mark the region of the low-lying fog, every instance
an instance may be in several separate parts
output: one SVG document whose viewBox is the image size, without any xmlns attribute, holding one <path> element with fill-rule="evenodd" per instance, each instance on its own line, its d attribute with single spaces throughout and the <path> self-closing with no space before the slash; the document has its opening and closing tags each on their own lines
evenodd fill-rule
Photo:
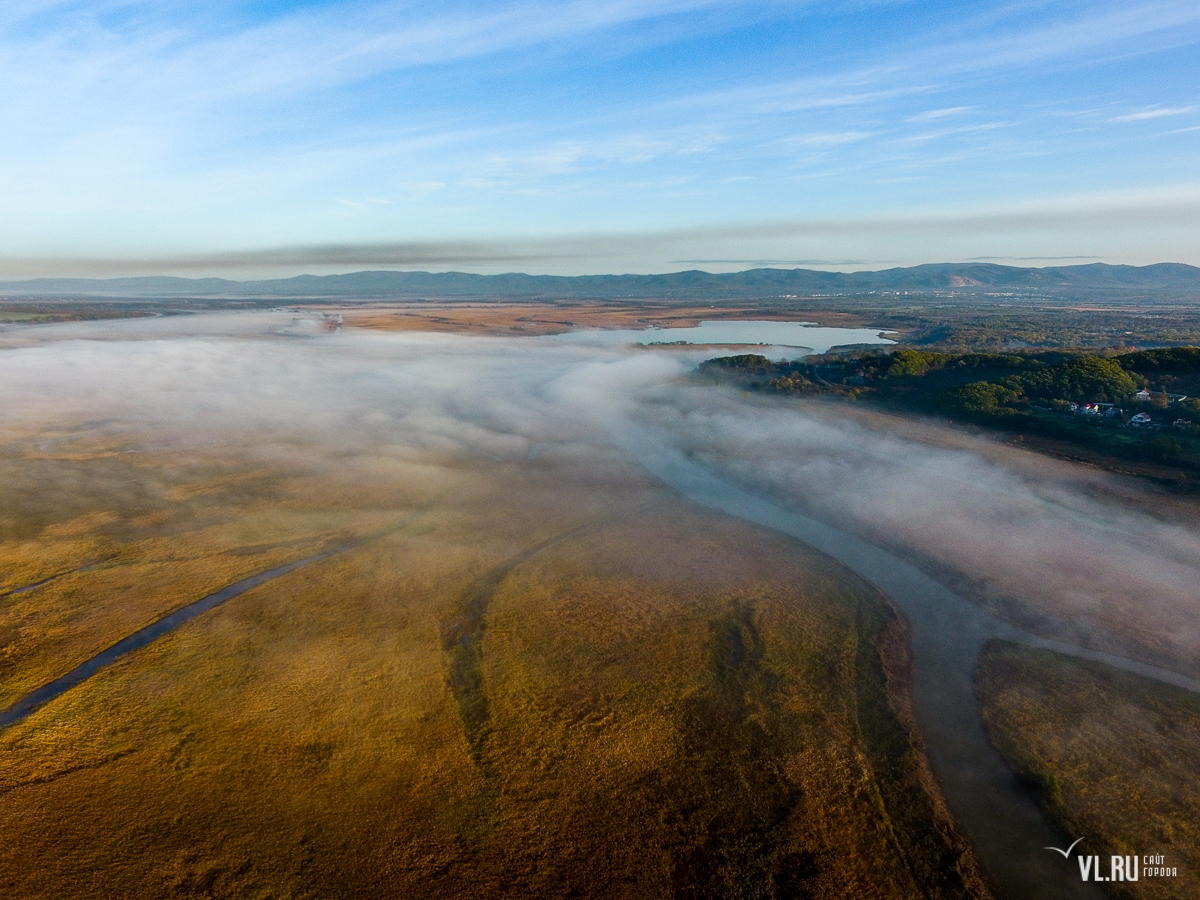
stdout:
<svg viewBox="0 0 1200 900">
<path fill-rule="evenodd" d="M 418 333 L 322 333 L 319 320 L 288 314 L 225 314 L 17 329 L 0 336 L 0 427 L 7 436 L 89 423 L 135 444 L 248 448 L 266 458 L 300 452 L 352 465 L 356 455 L 410 461 L 422 453 L 460 453 L 516 461 L 533 459 L 549 445 L 579 456 L 614 452 L 607 435 L 629 421 L 651 426 L 663 439 L 724 476 L 907 554 L 983 599 L 1020 624 L 1196 673 L 1200 668 L 1197 597 L 1200 580 L 1200 533 L 1092 494 L 1057 463 L 1041 465 L 1029 454 L 1013 465 L 977 439 L 944 446 L 904 436 L 880 420 L 849 416 L 834 405 L 762 402 L 685 378 L 701 354 L 579 346 L 520 338 L 471 337 Z"/>
</svg>

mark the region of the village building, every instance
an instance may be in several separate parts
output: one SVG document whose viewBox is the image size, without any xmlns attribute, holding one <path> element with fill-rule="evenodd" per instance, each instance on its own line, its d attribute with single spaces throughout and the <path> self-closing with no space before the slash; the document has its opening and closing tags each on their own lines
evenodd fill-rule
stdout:
<svg viewBox="0 0 1200 900">
<path fill-rule="evenodd" d="M 1165 392 L 1153 392 L 1147 389 L 1143 389 L 1136 392 L 1133 396 L 1136 401 L 1142 403 L 1147 403 L 1151 401 L 1155 393 L 1165 396 L 1169 404 L 1174 404 L 1182 401 L 1188 399 L 1188 395 Z"/>
</svg>

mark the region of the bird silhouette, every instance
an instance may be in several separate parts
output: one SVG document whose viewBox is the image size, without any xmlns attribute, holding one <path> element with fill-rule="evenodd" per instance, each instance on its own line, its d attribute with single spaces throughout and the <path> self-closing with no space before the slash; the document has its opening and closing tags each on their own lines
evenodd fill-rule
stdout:
<svg viewBox="0 0 1200 900">
<path fill-rule="evenodd" d="M 1042 849 L 1050 849 L 1063 855 L 1064 859 L 1068 859 L 1071 852 L 1079 842 L 1083 840 L 1083 838 L 1079 838 L 1068 847 L 1065 851 L 1056 847 L 1045 847 Z"/>
</svg>

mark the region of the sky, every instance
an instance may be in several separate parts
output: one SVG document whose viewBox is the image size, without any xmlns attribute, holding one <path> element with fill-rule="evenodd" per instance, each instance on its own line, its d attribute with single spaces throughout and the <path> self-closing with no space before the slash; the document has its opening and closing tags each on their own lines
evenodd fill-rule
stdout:
<svg viewBox="0 0 1200 900">
<path fill-rule="evenodd" d="M 744 269 L 762 265 L 853 270 L 950 260 L 1016 264 L 1200 262 L 1200 5 L 1193 1 L 1057 2 L 731 2 L 727 0 L 535 0 L 531 2 L 176 2 L 8 0 L 0 18 L 0 276 L 170 274 L 244 277 L 381 268 L 570 274 Z"/>
</svg>

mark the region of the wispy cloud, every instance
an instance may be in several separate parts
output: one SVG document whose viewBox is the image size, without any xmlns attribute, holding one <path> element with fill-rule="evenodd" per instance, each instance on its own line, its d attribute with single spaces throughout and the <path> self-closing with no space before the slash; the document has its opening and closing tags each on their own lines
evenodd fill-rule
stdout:
<svg viewBox="0 0 1200 900">
<path fill-rule="evenodd" d="M 1198 108 L 1194 105 L 1183 107 L 1165 107 L 1143 110 L 1114 117 L 1108 121 L 1115 123 L 1121 123 L 1142 121 L 1187 114 L 1193 112 Z"/>
<path fill-rule="evenodd" d="M 935 131 L 927 131 L 898 138 L 899 142 L 913 143 L 931 141 L 954 135 L 959 135 L 991 131 L 1009 126 L 1012 123 L 1000 122 L 992 122 L 975 125 L 942 129 Z"/>
<path fill-rule="evenodd" d="M 1032 4 L 1040 8 L 1037 15 L 1031 15 L 1030 3 L 999 7 L 974 22 L 958 20 L 947 25 L 946 41 L 930 41 L 930 49 L 916 57 L 913 64 L 923 67 L 935 62 L 940 70 L 962 72 L 1025 66 L 1050 60 L 1062 64 L 1094 57 L 1098 53 L 1145 54 L 1161 47 L 1188 46 L 1197 40 L 1193 30 L 1200 21 L 1200 10 L 1194 4 L 1172 0 L 1144 2 L 1095 4 L 1078 7 L 1066 4 Z M 1013 18 L 1029 22 L 1023 27 L 1012 27 Z M 1144 39 L 1154 35 L 1154 43 Z"/>
<path fill-rule="evenodd" d="M 116 17 L 102 15 L 103 7 L 74 3 L 71 16 L 59 14 L 67 27 L 49 30 L 29 20 L 47 10 L 41 5 L 26 8 L 24 16 L 9 14 L 6 56 L 44 72 L 48 61 L 58 73 L 74 77 L 80 87 L 117 79 L 128 84 L 152 74 L 151 84 L 190 87 L 189 97 L 305 89 L 361 81 L 387 71 L 478 57 L 637 22 L 724 5 L 720 0 L 653 0 L 649 2 L 578 0 L 562 1 L 490 3 L 486 11 L 462 3 L 432 13 L 406 4 L 350 2 L 294 12 L 243 27 L 227 22 L 213 31 L 211 17 L 186 11 L 185 7 L 144 3 L 122 4 L 130 14 Z"/>
<path fill-rule="evenodd" d="M 962 114 L 971 111 L 974 107 L 964 106 L 957 106 L 948 108 L 931 110 L 912 116 L 908 117 L 907 121 L 914 122 L 928 122 Z"/>
<path fill-rule="evenodd" d="M 877 132 L 859 131 L 845 131 L 841 132 L 831 132 L 800 135 L 785 139 L 785 142 L 797 144 L 809 147 L 831 147 L 858 142 L 874 136 Z"/>
</svg>

